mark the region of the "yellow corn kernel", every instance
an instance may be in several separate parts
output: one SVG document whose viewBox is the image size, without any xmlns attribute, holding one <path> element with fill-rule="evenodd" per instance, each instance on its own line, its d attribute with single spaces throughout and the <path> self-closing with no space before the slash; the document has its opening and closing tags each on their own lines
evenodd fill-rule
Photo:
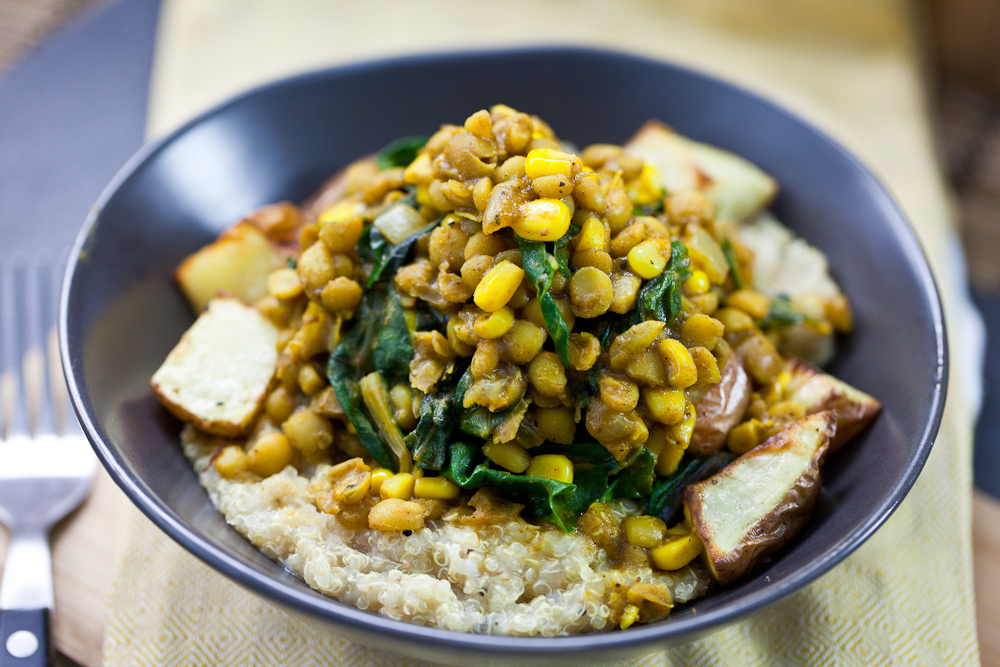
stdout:
<svg viewBox="0 0 1000 667">
<path fill-rule="evenodd" d="M 246 454 L 242 448 L 233 444 L 224 448 L 214 461 L 214 466 L 221 476 L 227 479 L 231 479 L 241 474 L 246 472 L 249 466 L 249 460 Z"/>
<path fill-rule="evenodd" d="M 595 250 L 608 251 L 608 245 L 605 226 L 597 217 L 589 217 L 583 224 L 580 232 L 576 238 L 576 252 L 588 250 Z"/>
<path fill-rule="evenodd" d="M 525 166 L 525 173 L 530 179 L 553 175 L 569 176 L 572 172 L 574 163 L 580 163 L 580 159 L 575 155 L 552 149 L 541 148 L 532 150 L 526 155 Z"/>
<path fill-rule="evenodd" d="M 536 408 L 535 415 L 536 425 L 540 434 L 545 440 L 564 445 L 572 444 L 575 436 L 576 428 L 573 411 L 569 408 L 561 406 L 550 408 Z"/>
<path fill-rule="evenodd" d="M 325 381 L 322 377 L 311 364 L 306 363 L 300 367 L 297 379 L 299 386 L 306 395 L 312 396 L 319 392 L 325 385 Z"/>
<path fill-rule="evenodd" d="M 665 442 L 658 456 L 655 468 L 657 475 L 662 476 L 669 476 L 675 472 L 686 449 L 681 443 L 667 435 Z M 664 433 L 667 434 L 667 429 L 664 429 Z"/>
<path fill-rule="evenodd" d="M 371 479 L 369 492 L 373 495 L 379 495 L 381 487 L 384 481 L 394 475 L 390 470 L 383 468 L 377 468 L 371 471 Z"/>
<path fill-rule="evenodd" d="M 548 454 L 533 457 L 529 466 L 525 474 L 532 477 L 537 477 L 549 479 L 569 484 L 573 482 L 573 464 L 567 457 L 559 454 Z"/>
<path fill-rule="evenodd" d="M 494 463 L 514 473 L 522 473 L 530 467 L 532 461 L 531 457 L 524 448 L 512 442 L 498 443 L 491 442 L 484 445 L 482 449 L 484 455 Z"/>
<path fill-rule="evenodd" d="M 765 425 L 755 417 L 733 428 L 728 434 L 726 440 L 726 445 L 729 450 L 740 455 L 750 451 L 762 441 L 762 437 Z"/>
<path fill-rule="evenodd" d="M 776 403 L 768 409 L 768 416 L 773 420 L 787 422 L 797 421 L 805 416 L 805 410 L 803 405 L 797 401 L 787 400 Z"/>
<path fill-rule="evenodd" d="M 698 371 L 690 352 L 680 341 L 669 338 L 659 340 L 658 346 L 660 353 L 668 364 L 668 381 L 671 387 L 684 389 L 695 384 L 698 379 Z"/>
<path fill-rule="evenodd" d="M 648 435 L 647 440 L 644 446 L 656 457 L 658 458 L 665 447 L 667 442 L 663 426 L 655 423 L 648 424 Z"/>
<path fill-rule="evenodd" d="M 280 299 L 290 299 L 302 294 L 302 286 L 296 270 L 289 268 L 284 268 L 275 271 L 268 275 L 267 280 L 267 287 L 270 294 Z"/>
<path fill-rule="evenodd" d="M 620 629 L 625 630 L 632 626 L 639 617 L 639 610 L 637 606 L 631 604 L 626 606 L 625 610 L 623 612 L 620 622 Z"/>
<path fill-rule="evenodd" d="M 694 533 L 688 532 L 669 540 L 651 550 L 651 559 L 655 567 L 661 570 L 671 571 L 680 569 L 689 564 L 702 551 L 702 542 Z"/>
<path fill-rule="evenodd" d="M 422 183 L 417 186 L 416 199 L 419 206 L 423 207 L 431 205 L 429 190 L 429 184 L 426 183 Z"/>
<path fill-rule="evenodd" d="M 634 188 L 629 192 L 633 199 L 634 203 L 641 206 L 654 203 L 663 199 L 664 191 L 661 178 L 657 169 L 648 164 L 644 164 L 639 178 L 632 182 Z"/>
<path fill-rule="evenodd" d="M 513 325 L 515 317 L 513 309 L 508 306 L 504 306 L 498 310 L 487 315 L 477 318 L 473 326 L 475 333 L 481 337 L 487 339 L 494 339 L 499 338 L 508 332 Z"/>
<path fill-rule="evenodd" d="M 627 261 L 630 269 L 639 276 L 647 280 L 654 278 L 662 273 L 670 256 L 670 246 L 663 243 L 658 239 L 646 239 L 632 248 L 627 255 Z"/>
<path fill-rule="evenodd" d="M 363 215 L 365 208 L 364 202 L 354 201 L 342 201 L 328 208 L 321 213 L 318 222 L 321 226 L 325 224 L 350 221 Z"/>
<path fill-rule="evenodd" d="M 663 521 L 656 517 L 644 515 L 625 518 L 622 524 L 627 541 L 636 546 L 649 549 L 654 548 L 662 542 L 666 534 L 667 526 Z"/>
<path fill-rule="evenodd" d="M 697 347 L 688 348 L 697 369 L 699 384 L 713 384 L 718 383 L 721 379 L 721 374 L 719 370 L 717 361 L 713 354 L 705 347 Z"/>
<path fill-rule="evenodd" d="M 418 156 L 404 171 L 404 181 L 410 185 L 416 185 L 420 183 L 429 183 L 433 178 L 434 171 L 430 155 L 425 153 Z"/>
<path fill-rule="evenodd" d="M 724 302 L 726 306 L 741 309 L 750 315 L 755 319 L 762 319 L 767 316 L 770 310 L 770 299 L 763 294 L 754 290 L 750 290 L 745 289 L 731 292 L 726 298 Z"/>
<path fill-rule="evenodd" d="M 414 495 L 418 498 L 431 498 L 445 500 L 451 500 L 457 498 L 461 491 L 460 487 L 447 479 L 439 476 L 437 477 L 425 477 L 416 480 L 414 488 Z"/>
<path fill-rule="evenodd" d="M 510 300 L 519 286 L 524 276 L 524 270 L 508 260 L 503 260 L 488 271 L 476 288 L 474 295 L 474 303 L 483 310 L 491 313 L 501 310 Z"/>
<path fill-rule="evenodd" d="M 412 497 L 415 483 L 414 477 L 409 473 L 398 473 L 389 477 L 382 482 L 379 491 L 381 499 L 397 499 L 406 500 Z"/>
<path fill-rule="evenodd" d="M 521 211 L 521 215 L 514 220 L 512 227 L 519 236 L 525 239 L 535 241 L 554 241 L 562 237 L 568 230 L 571 222 L 572 214 L 566 203 L 558 199 L 537 199 L 524 204 Z"/>
<path fill-rule="evenodd" d="M 293 461 L 294 453 L 290 441 L 283 433 L 275 432 L 260 436 L 248 453 L 248 465 L 250 470 L 261 477 L 268 477 L 281 471 Z"/>
<path fill-rule="evenodd" d="M 660 423 L 671 425 L 681 422 L 685 415 L 686 399 L 683 390 L 679 389 L 645 387 L 642 391 L 642 396 L 649 414 Z"/>
<path fill-rule="evenodd" d="M 695 270 L 685 281 L 684 285 L 688 291 L 694 294 L 702 294 L 708 291 L 710 287 L 710 281 L 707 274 L 703 271 L 699 270 Z"/>
</svg>

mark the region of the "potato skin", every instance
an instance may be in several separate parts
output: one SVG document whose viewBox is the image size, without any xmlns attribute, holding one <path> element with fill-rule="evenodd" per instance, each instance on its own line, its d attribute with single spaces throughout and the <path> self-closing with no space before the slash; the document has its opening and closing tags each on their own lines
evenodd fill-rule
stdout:
<svg viewBox="0 0 1000 667">
<path fill-rule="evenodd" d="M 701 457 L 708 456 L 722 449 L 728 432 L 741 421 L 751 399 L 752 387 L 749 376 L 744 369 L 738 355 L 734 350 L 721 370 L 721 380 L 708 390 L 696 406 L 696 420 L 688 450 L 693 455 Z"/>
<path fill-rule="evenodd" d="M 824 411 L 798 421 L 734 461 L 713 477 L 686 488 L 683 495 L 686 520 L 703 541 L 708 564 L 719 583 L 725 585 L 736 581 L 786 544 L 811 517 L 818 499 L 821 486 L 821 462 L 836 431 L 836 415 L 834 411 Z M 726 551 L 718 546 L 714 539 L 715 528 L 705 516 L 704 508 L 705 496 L 712 486 L 726 482 L 725 478 L 732 475 L 734 469 L 754 457 L 771 455 L 792 448 L 799 448 L 810 458 L 803 471 L 775 507 L 748 529 L 736 548 Z M 818 446 L 810 450 L 799 438 L 804 429 L 819 431 Z"/>
<path fill-rule="evenodd" d="M 872 423 L 882 409 L 881 401 L 827 374 L 801 359 L 791 358 L 788 367 L 793 375 L 786 389 L 786 398 L 802 403 L 807 415 L 829 410 L 836 411 L 836 433 L 831 441 L 828 453 L 837 451 Z"/>
</svg>

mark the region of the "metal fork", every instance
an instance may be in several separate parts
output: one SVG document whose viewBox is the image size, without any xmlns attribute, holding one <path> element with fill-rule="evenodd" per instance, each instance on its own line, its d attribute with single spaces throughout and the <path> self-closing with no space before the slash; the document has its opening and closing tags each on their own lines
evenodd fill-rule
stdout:
<svg viewBox="0 0 1000 667">
<path fill-rule="evenodd" d="M 65 383 L 60 370 L 55 328 L 60 262 L 42 252 L 34 257 L 18 256 L 0 264 L 0 521 L 13 531 L 0 586 L 0 667 L 32 667 L 49 664 L 51 653 L 47 619 L 54 602 L 51 556 L 47 535 L 52 526 L 80 504 L 89 491 L 96 469 L 96 459 L 68 405 Z"/>
</svg>

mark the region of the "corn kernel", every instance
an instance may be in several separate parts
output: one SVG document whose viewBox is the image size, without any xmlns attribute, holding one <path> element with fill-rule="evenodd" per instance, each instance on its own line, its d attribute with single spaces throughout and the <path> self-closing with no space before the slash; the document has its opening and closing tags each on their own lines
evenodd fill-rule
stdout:
<svg viewBox="0 0 1000 667">
<path fill-rule="evenodd" d="M 573 464 L 567 457 L 559 454 L 547 454 L 533 457 L 529 466 L 525 474 L 532 477 L 538 477 L 566 483 L 569 484 L 573 482 Z"/>
<path fill-rule="evenodd" d="M 635 203 L 640 206 L 654 203 L 663 199 L 664 191 L 661 178 L 657 169 L 648 164 L 644 164 L 640 177 L 633 182 L 633 188 L 630 192 Z"/>
<path fill-rule="evenodd" d="M 669 540 L 651 550 L 651 560 L 656 568 L 667 571 L 678 570 L 687 565 L 702 551 L 702 545 L 700 539 L 693 533 L 689 532 L 685 534 Z"/>
<path fill-rule="evenodd" d="M 525 239 L 535 241 L 554 241 L 562 237 L 568 230 L 571 222 L 572 214 L 566 203 L 558 199 L 537 199 L 524 204 L 521 211 L 521 215 L 514 220 L 512 227 L 519 236 Z"/>
<path fill-rule="evenodd" d="M 531 457 L 525 449 L 513 442 L 497 443 L 491 442 L 484 445 L 482 449 L 484 455 L 494 463 L 514 473 L 522 473 L 530 467 L 532 461 Z"/>
<path fill-rule="evenodd" d="M 703 271 L 699 270 L 695 270 L 685 281 L 684 285 L 687 290 L 694 294 L 702 294 L 709 290 L 710 286 L 710 282 L 707 274 Z"/>
<path fill-rule="evenodd" d="M 537 407 L 535 413 L 536 425 L 540 434 L 545 440 L 564 445 L 572 444 L 575 436 L 576 428 L 573 411 L 569 408 L 562 406 L 547 408 Z"/>
<path fill-rule="evenodd" d="M 409 473 L 398 473 L 382 481 L 379 491 L 381 499 L 397 499 L 406 500 L 412 497 L 414 488 L 415 480 L 413 476 Z"/>
<path fill-rule="evenodd" d="M 671 387 L 678 388 L 686 388 L 695 384 L 698 379 L 698 372 L 690 352 L 680 341 L 669 338 L 659 340 L 658 346 L 660 353 L 668 364 L 668 381 Z"/>
<path fill-rule="evenodd" d="M 444 477 L 426 477 L 415 480 L 414 495 L 418 498 L 431 498 L 445 500 L 451 500 L 457 498 L 461 490 L 460 487 Z"/>
<path fill-rule="evenodd" d="M 519 286 L 524 276 L 524 270 L 508 260 L 503 260 L 490 269 L 476 288 L 474 295 L 474 303 L 483 310 L 491 313 L 501 310 L 510 300 Z"/>
<path fill-rule="evenodd" d="M 663 521 L 656 517 L 644 515 L 625 518 L 622 524 L 627 541 L 636 546 L 649 549 L 654 548 L 662 542 L 666 534 L 667 526 Z"/>
<path fill-rule="evenodd" d="M 363 215 L 366 206 L 361 202 L 355 201 L 342 201 L 323 211 L 320 216 L 318 222 L 321 226 L 325 224 L 350 221 Z"/>
<path fill-rule="evenodd" d="M 666 446 L 667 442 L 663 426 L 655 423 L 648 424 L 648 436 L 644 446 L 657 458 Z"/>
<path fill-rule="evenodd" d="M 736 290 L 727 295 L 725 301 L 725 305 L 729 307 L 739 308 L 758 320 L 766 317 L 770 310 L 770 299 L 763 294 L 754 290 Z"/>
<path fill-rule="evenodd" d="M 787 400 L 776 403 L 768 409 L 768 414 L 771 419 L 778 421 L 787 421 L 785 422 L 797 421 L 805 416 L 805 410 L 803 405 L 797 401 Z"/>
<path fill-rule="evenodd" d="M 552 149 L 541 148 L 532 150 L 526 155 L 525 172 L 528 177 L 533 179 L 544 176 L 555 175 L 569 176 L 572 172 L 574 163 L 580 163 L 580 159 L 575 155 Z"/>
<path fill-rule="evenodd" d="M 326 382 L 311 364 L 306 363 L 300 367 L 297 379 L 298 385 L 306 395 L 311 396 L 315 395 L 325 386 Z"/>
<path fill-rule="evenodd" d="M 686 448 L 675 439 L 668 436 L 665 440 L 665 443 L 661 450 L 656 463 L 655 470 L 658 476 L 668 476 L 675 473 Z M 667 433 L 666 428 L 663 433 Z"/>
<path fill-rule="evenodd" d="M 627 255 L 627 261 L 630 269 L 642 278 L 649 280 L 658 276 L 663 271 L 670 256 L 669 246 L 656 239 L 646 239 L 632 248 Z"/>
<path fill-rule="evenodd" d="M 417 187 L 416 196 L 417 203 L 422 207 L 430 206 L 431 204 L 429 189 L 429 184 L 425 183 L 422 183 Z"/>
<path fill-rule="evenodd" d="M 427 183 L 432 180 L 434 171 L 431 159 L 429 154 L 425 153 L 418 156 L 404 171 L 404 182 L 410 185 L 415 185 L 419 183 Z"/>
<path fill-rule="evenodd" d="M 221 476 L 227 479 L 231 479 L 247 471 L 249 464 L 249 460 L 246 454 L 241 447 L 233 445 L 224 448 L 214 461 L 214 466 Z"/>
<path fill-rule="evenodd" d="M 487 315 L 477 318 L 473 327 L 476 334 L 485 339 L 494 339 L 499 338 L 508 332 L 511 328 L 514 322 L 515 317 L 513 309 L 508 306 L 504 306 L 498 310 Z"/>
<path fill-rule="evenodd" d="M 297 273 L 294 269 L 288 268 L 284 268 L 275 271 L 268 275 L 267 280 L 267 287 L 270 294 L 280 299 L 290 299 L 302 294 L 302 286 Z"/>
<path fill-rule="evenodd" d="M 750 451 L 762 441 L 763 432 L 765 425 L 755 418 L 753 418 L 733 428 L 726 437 L 726 445 L 729 450 L 740 455 Z"/>
<path fill-rule="evenodd" d="M 624 610 L 620 621 L 620 629 L 625 630 L 632 626 L 639 617 L 639 610 L 637 606 L 629 604 Z"/>
<path fill-rule="evenodd" d="M 686 400 L 683 390 L 679 389 L 645 387 L 642 391 L 643 400 L 650 415 L 661 423 L 671 425 L 683 421 L 686 404 Z"/>
<path fill-rule="evenodd" d="M 580 232 L 576 239 L 576 252 L 588 250 L 595 250 L 608 251 L 608 245 L 605 226 L 597 217 L 589 217 L 583 224 Z"/>
<path fill-rule="evenodd" d="M 377 468 L 371 471 L 371 478 L 369 492 L 373 495 L 379 495 L 381 487 L 384 481 L 391 477 L 393 474 L 390 470 L 383 468 Z"/>
</svg>

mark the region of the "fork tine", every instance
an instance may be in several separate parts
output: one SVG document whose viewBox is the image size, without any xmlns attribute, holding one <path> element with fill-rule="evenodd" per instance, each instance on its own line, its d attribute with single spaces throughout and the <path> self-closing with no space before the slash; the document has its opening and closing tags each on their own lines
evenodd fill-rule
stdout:
<svg viewBox="0 0 1000 667">
<path fill-rule="evenodd" d="M 22 383 L 28 408 L 30 431 L 35 435 L 56 433 L 56 428 L 48 372 L 49 366 L 47 344 L 48 332 L 51 326 L 52 295 L 50 282 L 51 256 L 46 250 L 39 250 L 25 266 L 25 299 L 23 303 L 27 346 L 22 363 Z"/>
<path fill-rule="evenodd" d="M 21 361 L 23 357 L 22 336 L 19 314 L 19 267 L 21 256 L 15 252 L 4 262 L 0 262 L 0 432 L 5 440 L 13 435 L 28 433 L 28 419 L 21 389 Z"/>
</svg>

